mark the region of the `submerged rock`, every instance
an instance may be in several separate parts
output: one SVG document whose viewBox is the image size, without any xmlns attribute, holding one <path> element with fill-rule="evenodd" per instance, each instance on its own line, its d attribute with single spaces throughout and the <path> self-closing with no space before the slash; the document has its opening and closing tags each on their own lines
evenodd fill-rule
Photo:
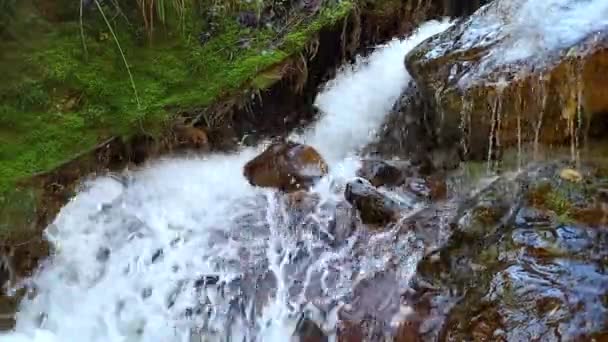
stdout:
<svg viewBox="0 0 608 342">
<path fill-rule="evenodd" d="M 318 180 L 328 172 L 328 166 L 319 153 L 313 148 L 309 146 L 288 141 L 274 143 L 270 146 L 261 154 L 246 164 L 244 168 L 244 174 L 251 184 L 257 186 L 275 188 L 287 192 L 291 192 L 312 186 Z"/>
<path fill-rule="evenodd" d="M 318 194 L 311 193 L 304 190 L 300 190 L 287 194 L 286 201 L 289 209 L 305 212 L 312 212 L 319 202 L 319 198 Z"/>
<path fill-rule="evenodd" d="M 462 145 L 466 156 L 473 158 L 488 157 L 488 148 L 495 150 L 521 142 L 560 143 L 576 143 L 591 115 L 608 113 L 608 79 L 600 75 L 608 74 L 608 4 L 602 1 L 563 1 L 497 0 L 479 10 L 469 18 L 457 23 L 451 28 L 427 40 L 407 55 L 405 63 L 424 96 L 432 105 L 436 123 L 435 132 L 444 145 Z"/>
<path fill-rule="evenodd" d="M 383 194 L 374 187 L 367 181 L 363 179 L 358 179 L 348 183 L 345 190 L 345 198 L 359 213 L 361 220 L 364 224 L 381 225 L 387 224 L 397 219 L 400 213 L 404 208 L 396 201 Z"/>
<path fill-rule="evenodd" d="M 576 189 L 580 185 L 562 181 L 559 176 L 560 164 L 531 170 L 511 181 L 503 177 L 494 181 L 468 204 L 457 222 L 458 228 L 436 255 L 425 257 L 419 265 L 413 284 L 414 294 L 408 300 L 412 307 L 426 318 L 419 331 L 424 340 L 467 341 L 517 341 L 530 340 L 555 341 L 566 340 L 587 341 L 608 331 L 608 323 L 605 319 L 608 309 L 605 297 L 608 292 L 608 275 L 605 268 L 608 233 L 607 227 L 589 227 L 585 223 L 572 220 L 555 220 L 551 202 L 564 202 L 556 195 L 563 192 L 564 199 L 574 200 L 585 189 Z M 556 184 L 539 202 L 537 183 Z"/>
</svg>

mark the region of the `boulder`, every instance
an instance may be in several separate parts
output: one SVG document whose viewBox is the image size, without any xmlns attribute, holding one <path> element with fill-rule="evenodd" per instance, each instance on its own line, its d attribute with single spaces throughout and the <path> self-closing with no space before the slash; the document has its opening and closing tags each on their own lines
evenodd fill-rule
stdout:
<svg viewBox="0 0 608 342">
<path fill-rule="evenodd" d="M 366 180 L 360 178 L 348 183 L 345 190 L 345 198 L 359 213 L 361 220 L 364 224 L 379 225 L 384 225 L 396 220 L 399 216 L 400 212 L 403 208 L 398 202 L 390 198 L 379 191 Z"/>
<path fill-rule="evenodd" d="M 405 171 L 382 160 L 363 160 L 361 163 L 361 167 L 357 172 L 357 176 L 368 180 L 373 186 L 378 187 L 383 186 L 392 187 L 402 185 L 405 181 L 406 176 Z"/>
<path fill-rule="evenodd" d="M 601 118 L 600 114 L 608 113 L 608 78 L 602 75 L 608 74 L 608 22 L 605 17 L 608 7 L 607 2 L 567 0 L 560 7 L 551 1 L 517 0 L 497 0 L 483 7 L 467 19 L 460 21 L 444 32 L 430 38 L 411 51 L 405 58 L 406 66 L 424 97 L 432 108 L 434 134 L 443 146 L 461 145 L 463 154 L 469 159 L 486 158 L 501 148 L 521 144 L 580 144 L 591 119 Z"/>
<path fill-rule="evenodd" d="M 328 172 L 328 166 L 319 153 L 312 147 L 288 141 L 283 142 L 276 142 L 272 144 L 262 153 L 252 160 L 247 163 L 244 168 L 244 175 L 253 186 L 275 188 L 287 192 L 291 192 L 307 188 L 311 186 Z"/>
</svg>

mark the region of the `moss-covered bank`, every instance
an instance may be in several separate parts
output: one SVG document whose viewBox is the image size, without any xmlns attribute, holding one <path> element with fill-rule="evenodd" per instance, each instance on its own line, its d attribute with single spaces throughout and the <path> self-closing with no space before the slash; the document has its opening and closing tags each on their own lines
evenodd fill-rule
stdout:
<svg viewBox="0 0 608 342">
<path fill-rule="evenodd" d="M 5 80 L 0 86 L 0 230 L 6 242 L 6 233 L 22 235 L 24 227 L 39 227 L 47 223 L 72 193 L 64 189 L 91 172 L 124 167 L 127 159 L 146 160 L 150 141 L 166 140 L 176 122 L 188 121 L 208 131 L 213 144 L 214 133 L 231 125 L 233 141 L 249 133 L 280 134 L 314 117 L 311 105 L 317 89 L 343 61 L 379 42 L 409 31 L 420 22 L 444 13 L 439 1 L 325 1 L 319 10 L 296 9 L 272 25 L 238 23 L 239 14 L 247 13 L 248 7 L 223 8 L 221 15 L 214 15 L 211 26 L 209 14 L 199 8 L 192 8 L 187 17 L 160 25 L 151 37 L 146 36 L 136 10 L 127 8 L 122 11 L 103 10 L 113 30 L 109 30 L 98 10 L 85 7 L 81 27 L 77 2 L 66 0 L 27 0 L 13 5 L 14 13 L 0 31 L 0 64 Z M 290 123 L 284 124 L 287 111 L 305 112 Z M 112 37 L 114 31 L 120 43 L 120 50 Z M 130 68 L 126 69 L 121 49 Z M 134 90 L 128 72 L 133 76 Z"/>
<path fill-rule="evenodd" d="M 78 17 L 54 21 L 43 10 L 27 0 L 17 5 L 15 17 L 4 35 L 0 50 L 0 66 L 4 79 L 0 86 L 0 191 L 12 188 L 16 181 L 36 173 L 50 170 L 81 152 L 113 136 L 129 135 L 139 131 L 155 135 L 160 131 L 177 108 L 208 105 L 223 95 L 240 88 L 260 71 L 283 60 L 303 48 L 313 34 L 321 28 L 344 18 L 353 7 L 353 2 L 345 1 L 325 7 L 313 16 L 303 14 L 282 33 L 268 28 L 251 29 L 238 24 L 233 15 L 226 15 L 211 38 L 203 44 L 197 38 L 204 17 L 188 21 L 188 32 L 165 29 L 152 43 L 148 43 L 134 30 L 118 19 L 112 22 L 132 73 L 137 94 L 133 90 L 127 71 L 110 32 L 100 21 L 97 13 L 87 13 L 84 19 L 86 54 L 83 48 Z M 253 85 L 266 86 L 265 82 L 258 81 Z"/>
</svg>

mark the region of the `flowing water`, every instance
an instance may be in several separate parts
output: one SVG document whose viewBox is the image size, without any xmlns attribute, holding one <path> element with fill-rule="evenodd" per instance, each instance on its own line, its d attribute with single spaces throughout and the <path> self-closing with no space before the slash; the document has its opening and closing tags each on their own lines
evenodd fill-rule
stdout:
<svg viewBox="0 0 608 342">
<path fill-rule="evenodd" d="M 464 88 L 483 81 L 495 70 L 514 66 L 518 71 L 527 66 L 533 70 L 555 62 L 559 51 L 572 46 L 595 32 L 599 32 L 608 28 L 608 3 L 604 0 L 549 0 L 541 1 L 519 0 L 503 0 L 490 3 L 481 10 L 487 14 L 479 18 L 470 19 L 462 36 L 458 38 L 461 49 L 466 50 L 472 47 L 481 48 L 490 48 L 489 52 L 477 63 L 465 72 L 458 82 Z M 449 44 L 430 51 L 429 56 L 442 54 L 444 49 L 453 49 Z"/>
<path fill-rule="evenodd" d="M 12 342 L 223 341 L 289 341 L 303 315 L 315 321 L 333 338 L 339 308 L 353 301 L 356 286 L 390 268 L 389 292 L 376 291 L 377 303 L 368 297 L 359 306 L 373 306 L 379 318 L 389 322 L 400 312 L 399 293 L 407 283 L 423 253 L 411 234 L 399 234 L 395 229 L 371 236 L 361 228 L 342 240 L 332 240 L 331 222 L 342 204 L 344 183 L 354 176 L 358 165 L 357 152 L 371 141 L 395 101 L 411 80 L 402 63 L 405 54 L 424 39 L 449 27 L 450 22 L 426 22 L 409 39 L 392 41 L 351 66 L 345 66 L 320 94 L 317 103 L 324 116 L 312 128 L 295 138 L 313 145 L 328 161 L 331 173 L 312 189 L 320 199 L 312 213 L 300 216 L 287 206 L 283 194 L 250 186 L 242 174 L 243 165 L 262 150 L 263 146 L 245 149 L 233 155 L 215 155 L 193 159 L 170 159 L 158 161 L 139 171 L 96 178 L 84 183 L 79 192 L 61 211 L 44 233 L 56 251 L 31 278 L 22 283 L 29 290 L 19 309 L 15 331 L 0 336 L 0 341 Z"/>
</svg>

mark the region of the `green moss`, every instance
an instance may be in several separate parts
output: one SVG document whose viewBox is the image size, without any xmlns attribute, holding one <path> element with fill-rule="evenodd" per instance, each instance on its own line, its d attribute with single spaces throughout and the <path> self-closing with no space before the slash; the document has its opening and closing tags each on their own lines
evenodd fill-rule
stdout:
<svg viewBox="0 0 608 342">
<path fill-rule="evenodd" d="M 222 96 L 233 93 L 250 83 L 259 88 L 268 87 L 273 80 L 255 77 L 261 72 L 299 52 L 321 28 L 339 22 L 352 8 L 352 1 L 343 1 L 336 5 L 323 9 L 314 17 L 305 17 L 296 21 L 281 36 L 269 29 L 251 30 L 239 26 L 233 17 L 226 15 L 218 33 L 203 45 L 198 43 L 194 28 L 200 25 L 193 22 L 182 25 L 188 32 L 174 35 L 170 33 L 148 45 L 143 46 L 132 30 L 117 23 L 116 32 L 131 69 L 141 102 L 138 107 L 125 66 L 107 29 L 97 23 L 86 23 L 86 57 L 82 45 L 78 17 L 68 22 L 50 23 L 41 17 L 25 16 L 28 22 L 17 22 L 11 28 L 20 39 L 0 41 L 0 67 L 5 81 L 0 86 L 0 193 L 13 189 L 15 181 L 39 172 L 50 170 L 111 136 L 132 134 L 141 130 L 154 134 L 160 133 L 174 108 L 205 107 Z M 23 13 L 31 13 L 31 6 L 24 3 Z"/>
<path fill-rule="evenodd" d="M 558 221 L 564 224 L 573 222 L 572 215 L 573 206 L 567 195 L 558 189 L 553 189 L 546 194 L 546 204 L 547 208 L 555 213 L 558 217 Z"/>
<path fill-rule="evenodd" d="M 31 189 L 16 189 L 7 194 L 0 194 L 0 241 L 10 241 L 21 240 L 19 235 L 27 235 L 28 230 L 19 229 L 19 230 L 14 229 L 15 226 L 23 228 L 24 227 L 34 229 L 33 224 L 35 216 L 36 200 L 36 193 Z"/>
<path fill-rule="evenodd" d="M 299 25 L 298 29 L 293 30 L 286 36 L 284 45 L 286 50 L 293 52 L 300 49 L 307 44 L 314 35 L 317 32 L 324 27 L 333 25 L 344 19 L 350 12 L 354 8 L 355 4 L 350 1 L 342 1 L 337 6 L 330 8 L 325 8 L 321 10 L 317 19 L 309 23 L 305 22 Z"/>
<path fill-rule="evenodd" d="M 574 184 L 563 184 L 556 186 L 547 182 L 543 182 L 536 185 L 528 195 L 530 203 L 533 206 L 552 211 L 557 217 L 559 223 L 568 224 L 574 221 L 572 217 L 575 207 L 571 198 L 572 193 L 583 191 Z"/>
</svg>

